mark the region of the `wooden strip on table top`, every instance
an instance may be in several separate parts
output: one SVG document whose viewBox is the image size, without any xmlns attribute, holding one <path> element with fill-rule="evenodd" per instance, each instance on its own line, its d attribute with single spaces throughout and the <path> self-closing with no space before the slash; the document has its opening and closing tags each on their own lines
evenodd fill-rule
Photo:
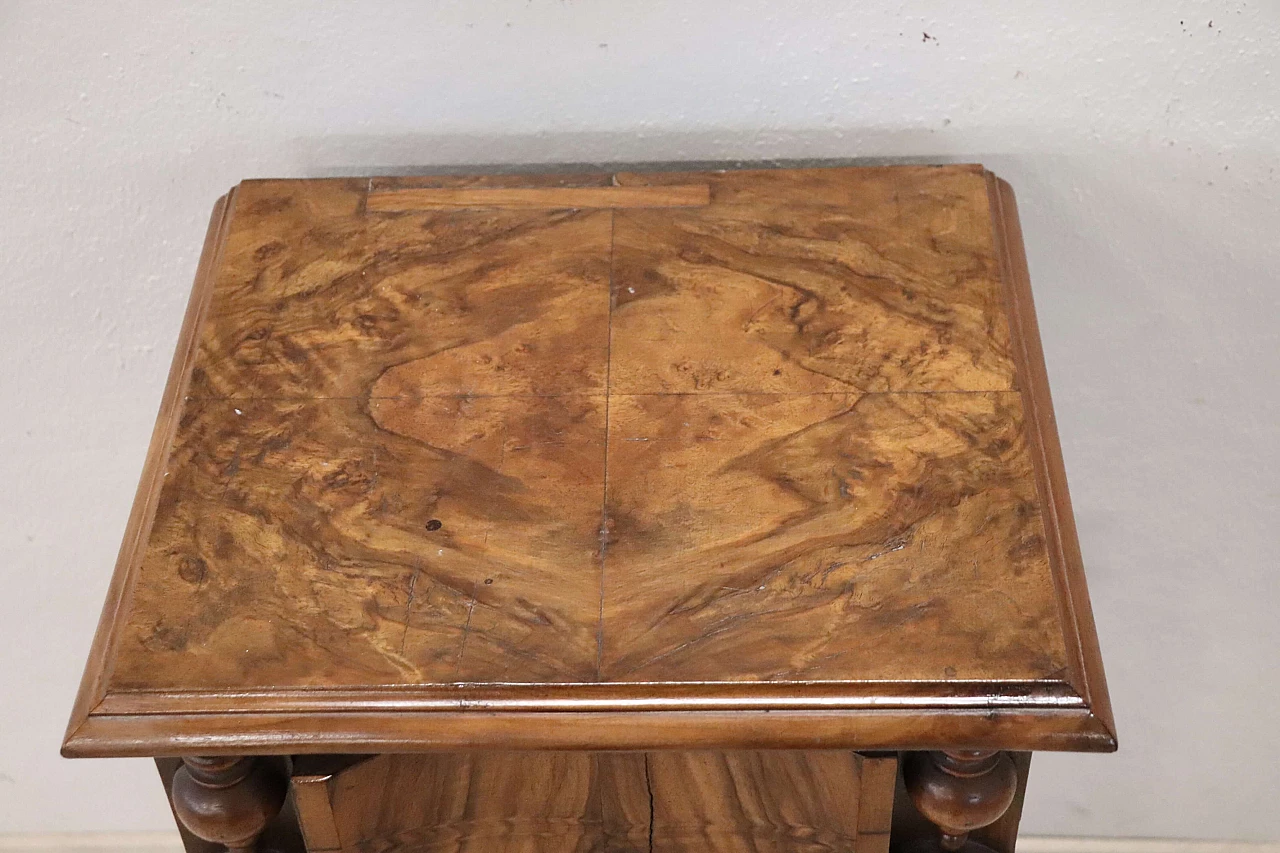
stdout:
<svg viewBox="0 0 1280 853">
<path fill-rule="evenodd" d="M 710 204 L 710 185 L 704 183 L 663 186 L 546 187 L 501 188 L 443 187 L 373 190 L 368 194 L 367 210 L 375 212 L 394 212 L 435 209 L 476 208 L 501 208 L 540 209 L 701 207 Z"/>
</svg>

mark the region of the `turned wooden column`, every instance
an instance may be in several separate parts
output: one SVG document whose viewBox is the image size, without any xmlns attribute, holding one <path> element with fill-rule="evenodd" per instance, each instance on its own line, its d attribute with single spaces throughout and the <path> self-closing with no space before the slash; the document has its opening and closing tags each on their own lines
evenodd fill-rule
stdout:
<svg viewBox="0 0 1280 853">
<path fill-rule="evenodd" d="M 171 797 L 174 812 L 185 827 L 193 834 L 204 840 L 224 845 L 232 853 L 248 853 L 253 850 L 259 836 L 282 808 L 288 782 L 264 763 L 252 757 L 186 757 L 174 775 L 172 782 Z"/>
<path fill-rule="evenodd" d="M 903 775 L 907 790 L 918 811 L 941 829 L 941 847 L 948 851 L 957 851 L 964 847 L 970 831 L 990 825 L 1003 815 L 1013 801 L 1017 787 L 1017 772 L 1012 758 L 1005 752 L 966 750 L 908 753 L 903 766 Z"/>
</svg>

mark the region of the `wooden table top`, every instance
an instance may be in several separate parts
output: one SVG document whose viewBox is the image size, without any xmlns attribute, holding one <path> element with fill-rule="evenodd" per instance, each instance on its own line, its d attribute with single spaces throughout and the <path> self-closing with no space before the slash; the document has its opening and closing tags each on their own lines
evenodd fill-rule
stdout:
<svg viewBox="0 0 1280 853">
<path fill-rule="evenodd" d="M 1011 190 L 978 165 L 670 173 L 244 181 L 217 205 L 149 457 L 64 751 L 76 755 L 394 751 L 447 747 L 971 747 L 1114 749 L 1113 729 L 1062 468 Z"/>
</svg>

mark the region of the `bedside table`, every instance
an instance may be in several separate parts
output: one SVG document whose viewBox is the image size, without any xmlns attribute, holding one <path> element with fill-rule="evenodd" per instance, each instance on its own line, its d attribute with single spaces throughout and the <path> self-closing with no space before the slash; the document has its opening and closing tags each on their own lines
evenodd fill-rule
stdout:
<svg viewBox="0 0 1280 853">
<path fill-rule="evenodd" d="M 1031 750 L 1112 751 L 1114 731 L 1063 471 L 1011 189 L 978 165 L 701 172 L 246 181 L 218 202 L 124 544 L 63 748 L 67 756 L 155 756 L 189 851 L 267 849 L 325 851 L 883 851 L 892 846 L 1012 851 Z"/>
</svg>

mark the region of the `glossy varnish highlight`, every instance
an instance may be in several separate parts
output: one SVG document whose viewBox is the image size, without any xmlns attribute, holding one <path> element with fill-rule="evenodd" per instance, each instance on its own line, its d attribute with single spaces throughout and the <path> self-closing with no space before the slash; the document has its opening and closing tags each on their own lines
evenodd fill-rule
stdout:
<svg viewBox="0 0 1280 853">
<path fill-rule="evenodd" d="M 395 741 L 400 749 L 467 743 L 504 729 L 489 713 L 545 713 L 542 746 L 650 745 L 895 747 L 965 744 L 1012 748 L 1107 748 L 1113 741 L 1020 254 L 1008 190 L 978 166 L 599 175 L 244 182 L 216 217 L 180 354 L 67 746 L 69 753 L 174 752 L 194 737 L 206 750 L 317 751 L 314 732 L 330 732 L 327 752 Z M 696 711 L 806 712 L 731 731 Z M 305 718 L 292 742 L 270 739 L 275 714 Z M 247 713 L 234 744 L 218 714 Z M 631 714 L 626 733 L 606 716 Z"/>
</svg>

